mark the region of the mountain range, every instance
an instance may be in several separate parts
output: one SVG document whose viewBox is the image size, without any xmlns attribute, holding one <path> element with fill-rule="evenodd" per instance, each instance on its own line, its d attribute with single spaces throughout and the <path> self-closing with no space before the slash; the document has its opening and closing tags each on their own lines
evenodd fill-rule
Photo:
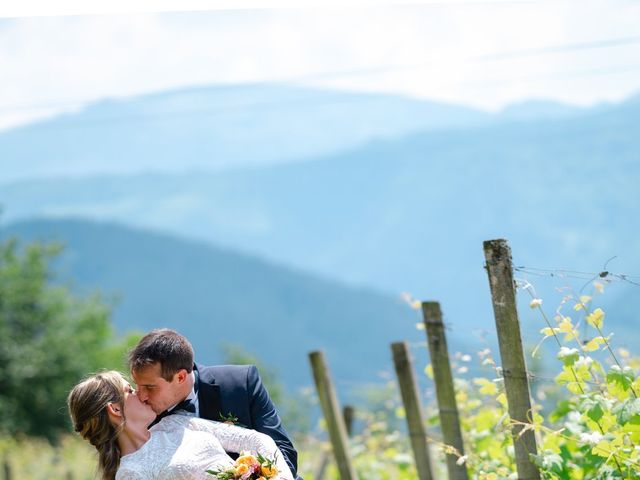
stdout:
<svg viewBox="0 0 640 480">
<path fill-rule="evenodd" d="M 0 184 L 0 201 L 4 206 L 3 220 L 10 222 L 33 217 L 98 219 L 159 231 L 252 256 L 356 288 L 372 288 L 396 298 L 403 291 L 421 299 L 439 300 L 451 330 L 482 336 L 494 329 L 487 278 L 483 268 L 482 240 L 504 237 L 510 241 L 519 279 L 532 282 L 551 310 L 561 299 L 554 289 L 571 285 L 577 293 L 603 270 L 612 272 L 606 297 L 622 305 L 636 305 L 639 291 L 629 275 L 640 272 L 638 249 L 639 228 L 635 215 L 640 202 L 640 97 L 590 108 L 578 108 L 541 101 L 512 106 L 497 114 L 391 96 L 337 93 L 280 86 L 193 89 L 98 104 L 76 114 L 2 133 L 0 139 L 4 176 Z M 216 115 L 187 114 L 173 118 L 168 109 L 175 100 L 176 109 L 206 107 L 209 96 L 226 107 Z M 537 340 L 541 324 L 523 310 L 523 327 Z M 637 323 L 636 310 L 627 308 L 614 322 L 622 328 Z M 632 343 L 636 329 L 629 328 L 621 338 Z M 108 112 L 112 120 L 91 123 L 91 115 L 105 119 Z"/>
<path fill-rule="evenodd" d="M 343 382 L 376 382 L 380 371 L 392 371 L 390 342 L 425 337 L 414 328 L 419 316 L 400 300 L 369 289 L 358 289 L 270 263 L 263 260 L 163 234 L 126 228 L 119 225 L 78 220 L 40 220 L 14 223 L 0 229 L 0 238 L 17 237 L 23 242 L 36 240 L 64 245 L 64 249 L 53 265 L 54 281 L 70 286 L 78 295 L 88 295 L 98 290 L 112 306 L 114 324 L 118 332 L 143 331 L 164 327 L 176 328 L 192 341 L 199 362 L 209 364 L 222 362 L 224 344 L 239 345 L 275 369 L 286 386 L 301 386 L 313 384 L 307 354 L 313 350 L 324 350 L 336 378 Z"/>
<path fill-rule="evenodd" d="M 217 170 L 247 165 L 270 165 L 340 152 L 361 146 L 374 139 L 400 138 L 410 133 L 476 126 L 533 118 L 562 118 L 579 113 L 581 108 L 540 101 L 512 105 L 501 114 L 493 114 L 472 108 L 394 95 L 327 90 L 283 84 L 252 84 L 189 88 L 125 98 L 106 99 L 90 104 L 79 110 L 9 130 L 0 133 L 0 183 L 22 179 L 62 176 L 77 177 L 100 174 L 116 174 L 127 175 L 152 172 L 176 173 L 198 170 Z"/>
<path fill-rule="evenodd" d="M 286 162 L 309 156 L 336 152 L 365 143 L 373 137 L 389 138 L 415 131 L 485 123 L 491 119 L 491 115 L 468 108 L 415 100 L 399 96 L 344 92 L 274 84 L 258 84 L 191 88 L 127 98 L 102 100 L 77 111 L 0 133 L 1 169 L 5 180 L 53 176 L 105 174 L 131 174 L 147 172 L 178 172 Z"/>
</svg>

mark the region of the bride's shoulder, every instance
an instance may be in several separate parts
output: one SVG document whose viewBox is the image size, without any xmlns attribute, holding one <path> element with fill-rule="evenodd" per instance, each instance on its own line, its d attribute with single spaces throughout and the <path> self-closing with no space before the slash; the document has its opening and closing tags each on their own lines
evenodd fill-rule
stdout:
<svg viewBox="0 0 640 480">
<path fill-rule="evenodd" d="M 126 456 L 122 458 L 120 466 L 116 473 L 115 480 L 142 480 L 148 477 L 147 476 L 144 470 L 144 465 L 135 461 L 129 456 Z"/>
<path fill-rule="evenodd" d="M 182 429 L 218 433 L 218 432 L 236 428 L 235 426 L 213 420 L 205 419 L 193 416 L 178 414 L 174 414 L 163 418 L 159 423 L 149 429 L 153 432 L 167 432 Z"/>
<path fill-rule="evenodd" d="M 221 426 L 226 425 L 220 422 L 212 420 L 196 417 L 189 417 L 189 423 L 190 427 L 199 430 L 216 430 L 223 427 Z"/>
<path fill-rule="evenodd" d="M 178 414 L 172 414 L 174 415 L 169 415 L 163 418 L 156 424 L 150 428 L 150 431 L 165 431 L 174 429 L 177 427 L 184 427 L 189 425 L 192 418 L 195 418 L 186 415 Z"/>
</svg>

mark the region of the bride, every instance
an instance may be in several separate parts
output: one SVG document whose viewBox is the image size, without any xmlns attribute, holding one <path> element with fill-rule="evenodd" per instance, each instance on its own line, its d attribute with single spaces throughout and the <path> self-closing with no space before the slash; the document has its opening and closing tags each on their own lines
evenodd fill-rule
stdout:
<svg viewBox="0 0 640 480">
<path fill-rule="evenodd" d="M 220 469 L 233 465 L 233 461 L 225 451 L 240 453 L 246 451 L 276 460 L 278 479 L 293 480 L 291 472 L 276 444 L 270 437 L 257 431 L 185 415 L 176 414 L 165 417 L 157 424 L 148 428 L 157 416 L 150 406 L 140 401 L 131 386 L 118 371 L 106 371 L 89 377 L 74 387 L 68 396 L 68 407 L 75 430 L 98 450 L 99 464 L 103 480 L 215 480 L 206 471 L 210 469 Z"/>
</svg>

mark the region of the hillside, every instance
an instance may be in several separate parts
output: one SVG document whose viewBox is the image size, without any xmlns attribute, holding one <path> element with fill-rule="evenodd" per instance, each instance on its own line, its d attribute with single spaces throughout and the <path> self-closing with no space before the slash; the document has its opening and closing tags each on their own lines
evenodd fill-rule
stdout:
<svg viewBox="0 0 640 480">
<path fill-rule="evenodd" d="M 640 101 L 636 98 L 620 104 L 585 111 L 575 116 L 436 132 L 432 131 L 386 141 L 379 140 L 346 152 L 278 166 L 236 169 L 218 173 L 87 177 L 78 179 L 27 181 L 1 187 L 7 221 L 36 215 L 57 216 L 71 215 L 107 219 L 171 232 L 253 254 L 355 285 L 368 285 L 395 295 L 406 290 L 418 297 L 439 299 L 456 328 L 491 329 L 491 310 L 480 242 L 501 236 L 510 239 L 516 263 L 528 267 L 599 272 L 608 258 L 618 256 L 609 268 L 618 273 L 640 272 L 637 250 L 638 226 L 634 219 L 640 200 Z M 564 286 L 568 279 L 555 276 L 556 286 Z M 530 282 L 542 282 L 537 275 L 524 275 Z"/>
<path fill-rule="evenodd" d="M 422 333 L 415 330 L 416 313 L 398 301 L 370 290 L 353 288 L 222 249 L 165 235 L 126 228 L 113 224 L 71 220 L 49 221 L 35 220 L 12 224 L 2 228 L 0 237 L 17 236 L 23 239 L 55 240 L 66 245 L 63 255 L 56 263 L 56 282 L 71 283 L 76 291 L 86 293 L 99 289 L 109 298 L 115 298 L 114 321 L 119 332 L 134 329 L 146 330 L 165 326 L 178 329 L 192 340 L 200 363 L 220 362 L 219 347 L 223 341 L 238 344 L 276 368 L 289 386 L 312 384 L 307 357 L 308 351 L 323 348 L 338 379 L 359 382 L 376 381 L 378 370 L 391 370 L 389 344 L 399 339 L 420 339 Z"/>
<path fill-rule="evenodd" d="M 279 163 L 338 152 L 362 145 L 375 138 L 396 138 L 413 132 L 485 124 L 494 120 L 491 114 L 460 106 L 419 100 L 396 95 L 355 93 L 276 84 L 198 87 L 118 99 L 108 99 L 88 105 L 84 109 L 0 133 L 0 184 L 20 179 L 71 175 L 75 177 L 99 174 L 133 174 L 147 172 L 215 171 L 221 168 Z"/>
</svg>

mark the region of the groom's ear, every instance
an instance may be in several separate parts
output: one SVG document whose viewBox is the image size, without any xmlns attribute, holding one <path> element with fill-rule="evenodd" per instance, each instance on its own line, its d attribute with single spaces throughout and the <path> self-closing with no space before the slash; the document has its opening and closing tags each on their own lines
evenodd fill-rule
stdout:
<svg viewBox="0 0 640 480">
<path fill-rule="evenodd" d="M 177 380 L 180 384 L 185 382 L 189 375 L 186 369 L 180 369 L 176 374 L 176 378 Z"/>
</svg>

